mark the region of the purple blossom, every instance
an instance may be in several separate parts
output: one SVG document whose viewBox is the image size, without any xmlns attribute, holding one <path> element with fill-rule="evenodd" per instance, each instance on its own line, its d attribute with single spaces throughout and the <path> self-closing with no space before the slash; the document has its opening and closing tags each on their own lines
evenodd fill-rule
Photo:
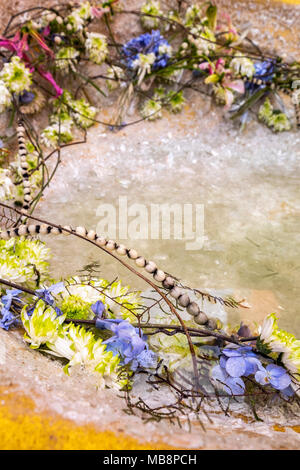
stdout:
<svg viewBox="0 0 300 470">
<path fill-rule="evenodd" d="M 37 289 L 35 292 L 36 295 L 46 303 L 54 308 L 58 316 L 62 315 L 62 311 L 57 307 L 55 305 L 55 300 L 53 296 L 54 293 L 54 295 L 59 293 L 63 291 L 64 289 L 64 284 L 63 282 L 59 282 L 47 288 Z M 33 308 L 28 311 L 29 316 L 33 313 L 34 309 L 35 308 Z"/>
<path fill-rule="evenodd" d="M 115 334 L 103 343 L 107 345 L 107 349 L 112 351 L 122 356 L 124 360 L 124 364 L 128 363 L 134 359 L 146 348 L 146 344 L 144 339 L 139 336 L 139 330 L 133 327 L 127 320 L 122 320 L 118 323 L 111 323 L 111 331 Z"/>
<path fill-rule="evenodd" d="M 139 329 L 132 326 L 127 320 L 117 319 L 104 319 L 97 315 L 95 325 L 97 328 L 110 330 L 114 335 L 103 343 L 106 344 L 107 350 L 111 351 L 116 355 L 121 356 L 124 364 L 132 363 L 131 366 L 132 370 L 136 370 L 138 367 L 151 368 L 155 367 L 157 362 L 157 358 L 156 354 L 148 349 L 147 338 L 145 335 L 140 336 Z M 92 306 L 94 314 L 98 307 L 97 303 Z"/>
<path fill-rule="evenodd" d="M 227 393 L 233 395 L 243 395 L 245 390 L 245 385 L 243 381 L 240 377 L 232 377 L 228 374 L 224 368 L 219 365 L 217 365 L 212 369 L 211 374 L 213 379 L 221 383 Z"/>
<path fill-rule="evenodd" d="M 226 371 L 231 377 L 235 377 L 248 376 L 255 373 L 262 365 L 256 355 L 248 345 L 244 347 L 234 348 L 227 348 L 223 349 L 221 358 L 220 359 L 220 364 Z"/>
<path fill-rule="evenodd" d="M 139 54 L 145 54 L 155 53 L 155 61 L 152 66 L 153 70 L 155 70 L 166 67 L 166 66 L 170 57 L 167 53 L 161 54 L 159 51 L 160 46 L 169 46 L 168 41 L 161 35 L 159 30 L 152 30 L 152 32 L 143 34 L 136 38 L 132 39 L 123 46 L 122 50 L 123 54 L 126 58 L 126 64 L 128 68 L 132 69 L 134 68 L 133 63 L 138 58 Z"/>
<path fill-rule="evenodd" d="M 103 302 L 102 301 L 98 301 L 92 305 L 91 308 L 93 312 L 97 317 L 102 318 L 102 316 L 105 310 L 105 306 Z"/>
<path fill-rule="evenodd" d="M 286 390 L 290 386 L 291 382 L 291 378 L 287 372 L 283 367 L 272 364 L 268 364 L 266 368 L 261 368 L 256 372 L 255 376 L 255 380 L 262 385 L 270 384 L 274 388 L 278 390 Z"/>
<path fill-rule="evenodd" d="M 63 282 L 59 282 L 47 288 L 37 289 L 35 292 L 40 299 L 44 300 L 47 304 L 52 305 L 54 304 L 55 300 L 52 294 L 57 294 L 63 291 L 64 289 L 64 284 Z"/>
<path fill-rule="evenodd" d="M 131 368 L 134 371 L 141 367 L 147 369 L 152 369 L 156 368 L 157 364 L 157 354 L 149 349 L 145 349 L 132 361 Z"/>
<path fill-rule="evenodd" d="M 261 61 L 263 62 L 258 62 L 254 63 L 255 72 L 253 76 L 253 78 L 258 79 L 262 81 L 262 84 L 259 85 L 251 82 L 252 81 L 247 81 L 246 84 L 246 89 L 252 94 L 256 91 L 261 88 L 264 88 L 265 86 L 264 82 L 268 82 L 271 81 L 274 76 L 274 73 L 275 65 L 273 61 Z"/>
<path fill-rule="evenodd" d="M 18 303 L 22 303 L 21 299 L 18 298 L 19 294 L 23 291 L 19 290 L 15 289 L 16 290 L 6 290 L 6 295 L 2 296 L 1 301 L 3 305 L 1 312 L 2 317 L 0 320 L 0 327 L 6 330 L 10 330 L 8 329 L 17 322 L 17 319 L 10 310 L 12 302 L 14 301 Z"/>
</svg>

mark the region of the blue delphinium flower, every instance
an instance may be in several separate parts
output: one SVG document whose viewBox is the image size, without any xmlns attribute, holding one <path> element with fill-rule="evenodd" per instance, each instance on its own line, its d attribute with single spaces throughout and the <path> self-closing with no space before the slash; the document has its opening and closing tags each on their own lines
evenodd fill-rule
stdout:
<svg viewBox="0 0 300 470">
<path fill-rule="evenodd" d="M 227 348 L 223 349 L 221 358 L 220 359 L 220 364 L 226 371 L 231 377 L 235 377 L 248 376 L 255 373 L 262 365 L 256 355 L 248 345 L 244 347 L 234 348 Z"/>
<path fill-rule="evenodd" d="M 259 89 L 264 88 L 265 86 L 265 82 L 267 82 L 271 81 L 274 75 L 275 65 L 273 61 L 261 61 L 263 62 L 258 62 L 254 63 L 255 72 L 253 76 L 254 79 L 259 79 L 262 83 L 260 84 L 254 83 L 250 81 L 247 81 L 245 85 L 246 89 L 252 94 Z"/>
<path fill-rule="evenodd" d="M 105 308 L 105 306 L 103 302 L 101 301 L 96 301 L 91 307 L 92 310 L 96 317 L 97 317 L 101 318 L 104 312 Z"/>
<path fill-rule="evenodd" d="M 217 365 L 212 369 L 211 374 L 212 378 L 217 381 L 221 383 L 225 390 L 228 394 L 237 395 L 243 395 L 245 390 L 245 385 L 243 381 L 240 377 L 232 377 L 228 374 L 224 368 L 219 365 Z"/>
<path fill-rule="evenodd" d="M 37 289 L 35 292 L 39 298 L 45 301 L 46 303 L 54 308 L 58 316 L 62 315 L 62 311 L 57 307 L 55 307 L 55 299 L 54 299 L 52 294 L 57 294 L 63 291 L 64 289 L 64 284 L 63 282 L 59 282 L 47 288 Z M 32 309 L 27 312 L 29 316 L 30 315 L 32 314 L 34 309 Z"/>
<path fill-rule="evenodd" d="M 147 349 L 145 349 L 132 361 L 131 368 L 134 372 L 135 371 L 139 368 L 150 369 L 155 369 L 158 361 L 157 354 L 149 349 L 147 345 L 146 346 Z"/>
<path fill-rule="evenodd" d="M 287 398 L 294 394 L 291 384 L 291 378 L 285 368 L 272 364 L 270 364 L 264 367 L 250 346 L 237 347 L 223 348 L 219 364 L 212 369 L 211 375 L 214 380 L 221 382 L 226 392 L 235 395 L 242 395 L 246 387 L 241 377 L 247 377 L 254 374 L 255 381 L 262 385 L 270 384 L 274 388 L 281 391 Z"/>
<path fill-rule="evenodd" d="M 266 368 L 260 368 L 255 374 L 255 380 L 262 385 L 270 384 L 274 388 L 278 390 L 285 390 L 290 386 L 291 382 L 291 378 L 287 372 L 285 368 L 273 364 L 269 364 Z"/>
<path fill-rule="evenodd" d="M 123 46 L 122 51 L 126 59 L 125 63 L 129 69 L 136 69 L 140 58 L 140 54 L 144 56 L 151 54 L 154 54 L 152 66 L 153 70 L 155 70 L 166 67 L 171 55 L 171 47 L 166 39 L 161 35 L 159 30 L 152 30 L 152 32 L 143 34 L 136 38 L 132 39 Z"/>
<path fill-rule="evenodd" d="M 235 395 L 242 395 L 245 389 L 245 385 L 241 377 L 255 374 L 257 370 L 263 367 L 256 355 L 248 345 L 243 347 L 233 348 L 224 348 L 220 357 L 220 363 L 212 369 L 211 373 L 213 379 L 221 382 L 226 392 Z"/>
<path fill-rule="evenodd" d="M 149 350 L 146 336 L 142 334 L 141 336 L 138 328 L 133 327 L 127 320 L 119 319 L 103 319 L 102 316 L 104 309 L 99 309 L 98 301 L 91 306 L 94 313 L 99 312 L 96 319 L 95 325 L 97 328 L 110 330 L 113 334 L 113 336 L 104 342 L 108 351 L 112 351 L 116 355 L 122 356 L 123 364 L 127 364 L 131 362 L 131 366 L 132 370 L 136 370 L 138 367 L 151 368 L 155 367 L 157 363 L 157 357 L 155 353 Z"/>
<path fill-rule="evenodd" d="M 125 364 L 129 363 L 139 355 L 145 349 L 146 345 L 145 339 L 139 336 L 139 332 L 137 328 L 135 328 L 126 320 L 122 320 L 116 324 L 116 322 L 112 323 L 110 328 L 114 335 L 103 343 L 107 344 L 107 349 L 112 351 L 116 354 L 120 354 L 123 359 Z"/>
<path fill-rule="evenodd" d="M 10 310 L 12 302 L 14 301 L 18 303 L 22 303 L 21 299 L 18 298 L 19 294 L 23 291 L 15 289 L 13 290 L 6 290 L 6 295 L 2 296 L 1 301 L 3 305 L 1 312 L 2 317 L 0 320 L 0 327 L 6 330 L 8 330 L 12 325 L 16 324 L 17 320 L 17 319 Z"/>
</svg>

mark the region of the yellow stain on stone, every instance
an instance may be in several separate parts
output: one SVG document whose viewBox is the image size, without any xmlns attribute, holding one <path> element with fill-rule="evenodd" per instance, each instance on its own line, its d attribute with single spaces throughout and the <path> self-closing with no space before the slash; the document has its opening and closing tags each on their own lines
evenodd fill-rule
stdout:
<svg viewBox="0 0 300 470">
<path fill-rule="evenodd" d="M 154 450 L 171 449 L 173 448 L 162 443 L 154 443 L 148 442 L 142 443 L 135 439 L 122 433 L 117 434 L 111 431 L 100 431 L 91 425 L 78 426 L 71 421 L 58 416 L 53 415 L 46 413 L 35 413 L 35 402 L 30 398 L 26 396 L 0 388 L 0 450 L 101 450 Z"/>
</svg>

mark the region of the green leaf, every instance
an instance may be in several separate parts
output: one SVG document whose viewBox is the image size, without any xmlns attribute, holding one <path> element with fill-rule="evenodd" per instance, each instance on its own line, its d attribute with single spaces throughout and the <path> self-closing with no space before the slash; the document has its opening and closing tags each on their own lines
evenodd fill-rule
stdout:
<svg viewBox="0 0 300 470">
<path fill-rule="evenodd" d="M 208 23 L 210 28 L 215 31 L 217 19 L 217 7 L 214 5 L 210 3 L 210 4 L 206 11 L 206 15 L 208 19 Z"/>
<path fill-rule="evenodd" d="M 265 95 L 265 94 L 269 91 L 264 88 L 256 91 L 238 110 L 238 111 L 233 114 L 230 118 L 230 119 L 234 119 L 241 116 L 244 112 L 252 106 Z"/>
</svg>

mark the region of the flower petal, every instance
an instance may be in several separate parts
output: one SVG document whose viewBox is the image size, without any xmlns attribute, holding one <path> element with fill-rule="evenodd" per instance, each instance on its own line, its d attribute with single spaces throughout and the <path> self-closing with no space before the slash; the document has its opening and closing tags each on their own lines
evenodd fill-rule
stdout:
<svg viewBox="0 0 300 470">
<path fill-rule="evenodd" d="M 286 373 L 285 374 L 278 377 L 279 376 L 275 377 L 273 375 L 270 379 L 270 382 L 272 386 L 278 390 L 283 390 L 290 386 L 291 381 L 291 377 Z"/>
<path fill-rule="evenodd" d="M 231 394 L 234 395 L 243 395 L 245 389 L 245 385 L 242 379 L 238 378 L 232 378 L 228 377 L 225 384 L 225 388 L 226 392 Z"/>
<path fill-rule="evenodd" d="M 228 374 L 232 377 L 240 377 L 245 374 L 246 368 L 246 361 L 241 357 L 231 357 L 227 360 L 226 365 L 226 370 Z"/>
</svg>

